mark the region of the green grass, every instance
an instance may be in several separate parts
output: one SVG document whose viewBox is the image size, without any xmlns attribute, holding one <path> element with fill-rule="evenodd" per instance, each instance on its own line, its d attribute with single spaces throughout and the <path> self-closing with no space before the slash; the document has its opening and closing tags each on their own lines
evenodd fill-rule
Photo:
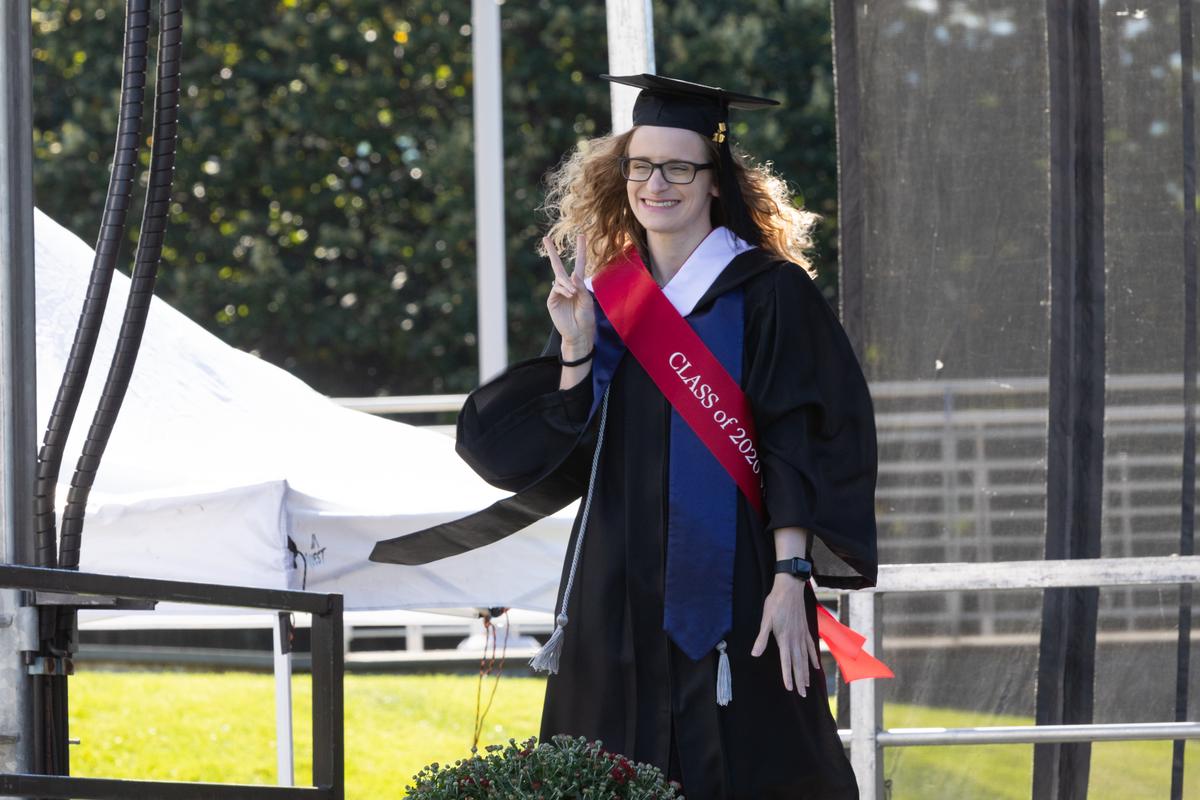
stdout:
<svg viewBox="0 0 1200 800">
<path fill-rule="evenodd" d="M 81 743 L 72 748 L 72 773 L 80 776 L 271 784 L 275 779 L 275 753 L 273 677 L 264 674 L 164 672 L 151 673 L 82 671 L 71 682 L 70 731 Z M 403 788 L 420 768 L 433 761 L 450 762 L 469 755 L 475 712 L 477 678 L 453 676 L 380 676 L 348 675 L 345 682 L 346 789 L 349 800 L 403 796 Z M 480 740 L 480 746 L 537 735 L 545 681 L 531 678 L 503 678 Z M 296 783 L 311 782 L 311 682 L 307 675 L 293 678 Z"/>
<path fill-rule="evenodd" d="M 884 759 L 885 779 L 892 781 L 892 800 L 913 800 L 929 798 L 969 798 L 973 800 L 1013 800 L 1030 797 L 1033 745 L 1004 745 L 886 748 Z M 1093 743 L 1088 795 L 1091 800 L 1128 800 L 1169 797 L 1172 742 L 1142 741 Z M 885 709 L 884 727 L 965 727 L 1032 724 L 1030 717 L 990 715 L 961 711 L 889 704 Z M 1200 797 L 1200 743 L 1189 741 L 1185 758 L 1184 798 Z"/>
<path fill-rule="evenodd" d="M 275 782 L 273 681 L 270 675 L 242 673 L 140 672 L 80 671 L 71 684 L 71 734 L 82 742 L 72 748 L 72 773 L 82 776 L 245 783 Z M 458 676 L 387 676 L 347 675 L 345 685 L 346 783 L 348 800 L 402 797 L 404 788 L 419 768 L 433 761 L 450 763 L 469 754 L 474 716 L 477 678 Z M 892 748 L 885 750 L 885 773 L 893 785 L 892 800 L 1016 800 L 1029 797 L 1033 753 L 1030 744 L 980 747 Z M 1171 743 L 1167 742 L 1128 742 L 1093 745 L 1090 797 L 1099 800 L 1168 796 Z M 537 734 L 545 682 L 539 678 L 502 678 L 480 745 Z M 886 727 L 960 726 L 1030 724 L 1029 718 L 985 716 L 960 711 L 889 705 L 885 713 Z M 306 675 L 294 678 L 297 782 L 311 780 L 310 682 Z M 1189 745 L 1185 797 L 1200 797 L 1200 749 Z"/>
</svg>

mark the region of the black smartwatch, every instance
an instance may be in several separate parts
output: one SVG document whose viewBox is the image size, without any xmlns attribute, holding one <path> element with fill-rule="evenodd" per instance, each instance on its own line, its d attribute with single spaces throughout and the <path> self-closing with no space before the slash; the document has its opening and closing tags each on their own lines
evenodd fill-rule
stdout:
<svg viewBox="0 0 1200 800">
<path fill-rule="evenodd" d="M 789 574 L 803 581 L 807 581 L 811 576 L 813 567 L 812 562 L 800 557 L 795 557 L 788 559 L 775 562 L 775 574 L 785 573 Z"/>
</svg>

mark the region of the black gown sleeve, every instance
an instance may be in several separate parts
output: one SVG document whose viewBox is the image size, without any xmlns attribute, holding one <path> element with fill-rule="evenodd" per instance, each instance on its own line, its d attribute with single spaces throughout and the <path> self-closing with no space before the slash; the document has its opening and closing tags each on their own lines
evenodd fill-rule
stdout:
<svg viewBox="0 0 1200 800">
<path fill-rule="evenodd" d="M 571 468 L 581 459 L 567 459 L 576 449 L 589 447 L 584 431 L 593 397 L 591 377 L 566 390 L 558 390 L 561 368 L 556 357 L 561 345 L 556 330 L 551 336 L 541 356 L 514 364 L 470 393 L 458 417 L 456 451 L 480 476 L 493 485 L 509 491 L 520 491 L 559 466 Z"/>
<path fill-rule="evenodd" d="M 540 357 L 516 363 L 471 392 L 458 418 L 456 451 L 485 481 L 515 494 L 473 514 L 426 529 L 376 543 L 370 557 L 372 561 L 413 565 L 429 563 L 494 543 L 565 507 L 584 492 L 595 442 L 595 426 L 588 423 L 593 390 L 590 376 L 568 390 L 558 390 L 561 368 L 556 358 L 561 344 L 555 332 Z"/>
<path fill-rule="evenodd" d="M 767 531 L 796 525 L 810 531 L 814 571 L 818 584 L 842 588 L 860 588 L 875 585 L 878 565 L 874 495 L 877 476 L 877 447 L 873 405 L 862 370 L 837 316 L 807 272 L 794 264 L 781 263 L 764 278 L 754 296 L 747 295 L 748 374 L 745 388 L 754 411 L 763 476 Z"/>
</svg>

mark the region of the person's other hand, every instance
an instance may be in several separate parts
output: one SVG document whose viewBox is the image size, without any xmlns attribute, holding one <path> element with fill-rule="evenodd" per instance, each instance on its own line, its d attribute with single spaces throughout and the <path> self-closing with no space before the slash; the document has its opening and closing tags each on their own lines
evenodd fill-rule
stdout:
<svg viewBox="0 0 1200 800">
<path fill-rule="evenodd" d="M 796 690 L 802 696 L 806 696 L 812 671 L 820 668 L 819 651 L 809 631 L 805 603 L 805 582 L 787 574 L 776 574 L 773 587 L 765 600 L 760 631 L 751 651 L 752 656 L 758 657 L 766 650 L 770 635 L 774 635 L 778 646 L 783 682 L 788 691 Z"/>
</svg>

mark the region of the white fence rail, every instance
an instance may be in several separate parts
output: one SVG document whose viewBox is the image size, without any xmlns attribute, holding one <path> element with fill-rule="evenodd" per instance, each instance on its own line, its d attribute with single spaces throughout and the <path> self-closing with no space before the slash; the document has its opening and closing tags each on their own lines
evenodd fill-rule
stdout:
<svg viewBox="0 0 1200 800">
<path fill-rule="evenodd" d="M 884 593 L 1019 590 L 1077 587 L 1146 586 L 1200 583 L 1200 556 L 982 563 L 882 565 L 877 587 L 848 593 L 850 625 L 866 637 L 871 653 L 877 649 L 881 634 L 880 599 Z M 882 729 L 882 700 L 874 680 L 860 680 L 850 685 L 851 729 L 838 731 L 844 741 L 850 744 L 852 765 L 858 778 L 861 800 L 881 800 L 885 798 L 882 747 L 895 746 L 1157 739 L 1200 739 L 1200 724 L 1195 721 L 1115 724 Z"/>
</svg>

